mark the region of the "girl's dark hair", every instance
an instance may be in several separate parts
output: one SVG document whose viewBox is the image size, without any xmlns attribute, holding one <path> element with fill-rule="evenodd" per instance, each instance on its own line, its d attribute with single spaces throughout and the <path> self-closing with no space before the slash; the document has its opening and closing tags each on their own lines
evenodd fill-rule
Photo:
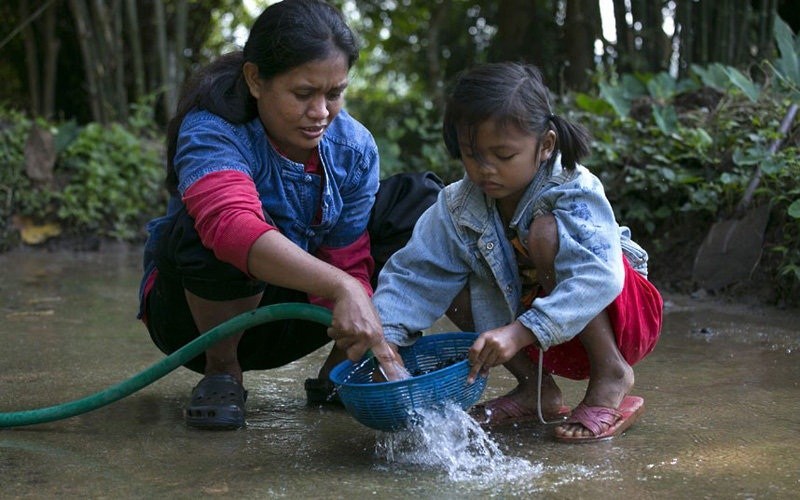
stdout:
<svg viewBox="0 0 800 500">
<path fill-rule="evenodd" d="M 589 153 L 590 137 L 585 128 L 553 113 L 549 100 L 549 92 L 537 67 L 521 63 L 504 62 L 481 65 L 461 73 L 456 79 L 448 95 L 443 122 L 444 143 L 453 159 L 461 159 L 458 137 L 459 127 L 467 133 L 466 139 L 472 150 L 476 150 L 476 136 L 478 127 L 487 120 L 497 120 L 500 126 L 513 126 L 541 137 L 547 130 L 554 130 L 557 138 L 554 153 L 548 161 L 547 167 L 551 166 L 560 151 L 562 166 L 567 169 L 574 169 L 579 160 Z"/>
<path fill-rule="evenodd" d="M 269 79 L 309 62 L 324 59 L 336 51 L 344 53 L 348 60 L 348 67 L 352 67 L 358 58 L 359 46 L 357 38 L 347 24 L 341 12 L 323 0 L 284 0 L 266 8 L 254 22 L 243 50 L 223 55 L 191 76 L 183 87 L 175 115 L 167 125 L 167 171 L 166 186 L 173 195 L 177 188 L 177 175 L 174 169 L 174 156 L 176 151 L 178 131 L 186 114 L 195 108 L 207 110 L 233 123 L 245 123 L 257 117 L 256 100 L 251 96 L 242 71 L 245 61 L 257 65 L 261 79 Z"/>
</svg>

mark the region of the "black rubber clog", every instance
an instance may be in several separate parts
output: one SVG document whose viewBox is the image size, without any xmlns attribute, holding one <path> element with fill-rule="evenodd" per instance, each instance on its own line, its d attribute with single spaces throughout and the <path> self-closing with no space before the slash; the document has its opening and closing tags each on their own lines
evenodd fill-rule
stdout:
<svg viewBox="0 0 800 500">
<path fill-rule="evenodd" d="M 192 392 L 191 398 L 184 411 L 185 420 L 187 425 L 194 428 L 216 430 L 231 430 L 240 428 L 245 425 L 245 403 L 247 396 L 247 392 L 239 381 L 229 374 L 216 374 L 206 376 L 196 385 Z"/>
</svg>

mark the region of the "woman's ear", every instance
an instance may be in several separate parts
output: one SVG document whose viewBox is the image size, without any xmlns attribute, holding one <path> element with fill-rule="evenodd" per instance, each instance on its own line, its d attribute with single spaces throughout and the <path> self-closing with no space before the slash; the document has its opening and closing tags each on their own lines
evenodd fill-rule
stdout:
<svg viewBox="0 0 800 500">
<path fill-rule="evenodd" d="M 545 162 L 549 160 L 555 149 L 557 138 L 556 133 L 552 130 L 547 130 L 540 140 L 540 156 L 541 162 Z"/>
<path fill-rule="evenodd" d="M 261 81 L 257 65 L 251 62 L 245 62 L 242 69 L 244 78 L 247 85 L 252 96 L 257 99 L 259 98 L 261 90 Z"/>
</svg>

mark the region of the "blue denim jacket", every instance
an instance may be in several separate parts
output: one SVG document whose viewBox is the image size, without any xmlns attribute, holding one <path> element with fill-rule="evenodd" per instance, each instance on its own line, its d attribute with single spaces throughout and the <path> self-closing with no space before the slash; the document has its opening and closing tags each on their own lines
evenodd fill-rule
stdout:
<svg viewBox="0 0 800 500">
<path fill-rule="evenodd" d="M 436 203 L 423 214 L 408 245 L 393 255 L 381 273 L 373 300 L 381 316 L 386 340 L 398 345 L 410 345 L 445 312 L 454 298 L 464 286 L 469 286 L 475 328 L 480 332 L 506 325 L 518 319 L 534 333 L 543 349 L 566 342 L 575 336 L 621 292 L 624 278 L 623 251 L 635 271 L 647 276 L 647 253 L 630 239 L 629 229 L 618 226 L 599 179 L 581 165 L 571 172 L 564 170 L 557 161 L 552 169 L 542 168 L 528 187 L 508 227 L 504 229 L 494 200 L 488 197 L 467 178 L 446 187 L 440 194 Z M 521 303 L 521 283 L 515 255 L 510 239 L 516 234 L 524 245 L 534 216 L 553 213 L 558 225 L 559 250 L 555 260 L 556 287 L 547 297 L 537 298 L 528 310 Z"/>
<path fill-rule="evenodd" d="M 258 118 L 244 124 L 233 124 L 208 111 L 193 111 L 186 115 L 180 129 L 174 163 L 178 176 L 178 196 L 172 196 L 168 203 L 166 215 L 152 220 L 146 225 L 149 236 L 145 245 L 143 286 L 154 265 L 154 255 L 160 230 L 182 207 L 181 197 L 193 183 L 211 172 L 230 170 L 243 172 L 253 179 L 264 209 L 284 236 L 312 254 L 322 245 L 337 248 L 353 243 L 366 230 L 379 182 L 379 155 L 374 139 L 364 126 L 342 110 L 327 128 L 319 145 L 319 153 L 325 177 L 306 173 L 303 164 L 293 162 L 276 151 L 268 139 L 261 122 Z M 321 218 L 317 224 L 313 223 L 317 211 L 321 206 Z"/>
</svg>

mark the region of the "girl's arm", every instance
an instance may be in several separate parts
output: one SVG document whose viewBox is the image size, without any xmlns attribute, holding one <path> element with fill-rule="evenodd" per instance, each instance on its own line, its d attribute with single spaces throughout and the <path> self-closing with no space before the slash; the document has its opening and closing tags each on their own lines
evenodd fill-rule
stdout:
<svg viewBox="0 0 800 500">
<path fill-rule="evenodd" d="M 412 236 L 407 245 L 393 254 L 381 272 L 373 300 L 381 318 L 385 338 L 395 345 L 410 345 L 418 338 L 422 330 L 427 329 L 444 314 L 457 294 L 466 286 L 470 270 L 464 255 L 466 248 L 457 232 L 445 200 L 445 190 L 441 191 L 435 203 L 421 215 L 415 226 Z"/>
<path fill-rule="evenodd" d="M 535 299 L 529 310 L 518 317 L 519 322 L 533 332 L 543 349 L 566 342 L 582 331 L 587 324 L 613 301 L 621 293 L 624 275 L 619 229 L 610 204 L 606 198 L 600 180 L 583 169 L 579 178 L 552 189 L 544 195 L 552 198 L 552 213 L 557 223 L 559 246 L 555 261 L 556 286 L 548 296 Z"/>
</svg>

